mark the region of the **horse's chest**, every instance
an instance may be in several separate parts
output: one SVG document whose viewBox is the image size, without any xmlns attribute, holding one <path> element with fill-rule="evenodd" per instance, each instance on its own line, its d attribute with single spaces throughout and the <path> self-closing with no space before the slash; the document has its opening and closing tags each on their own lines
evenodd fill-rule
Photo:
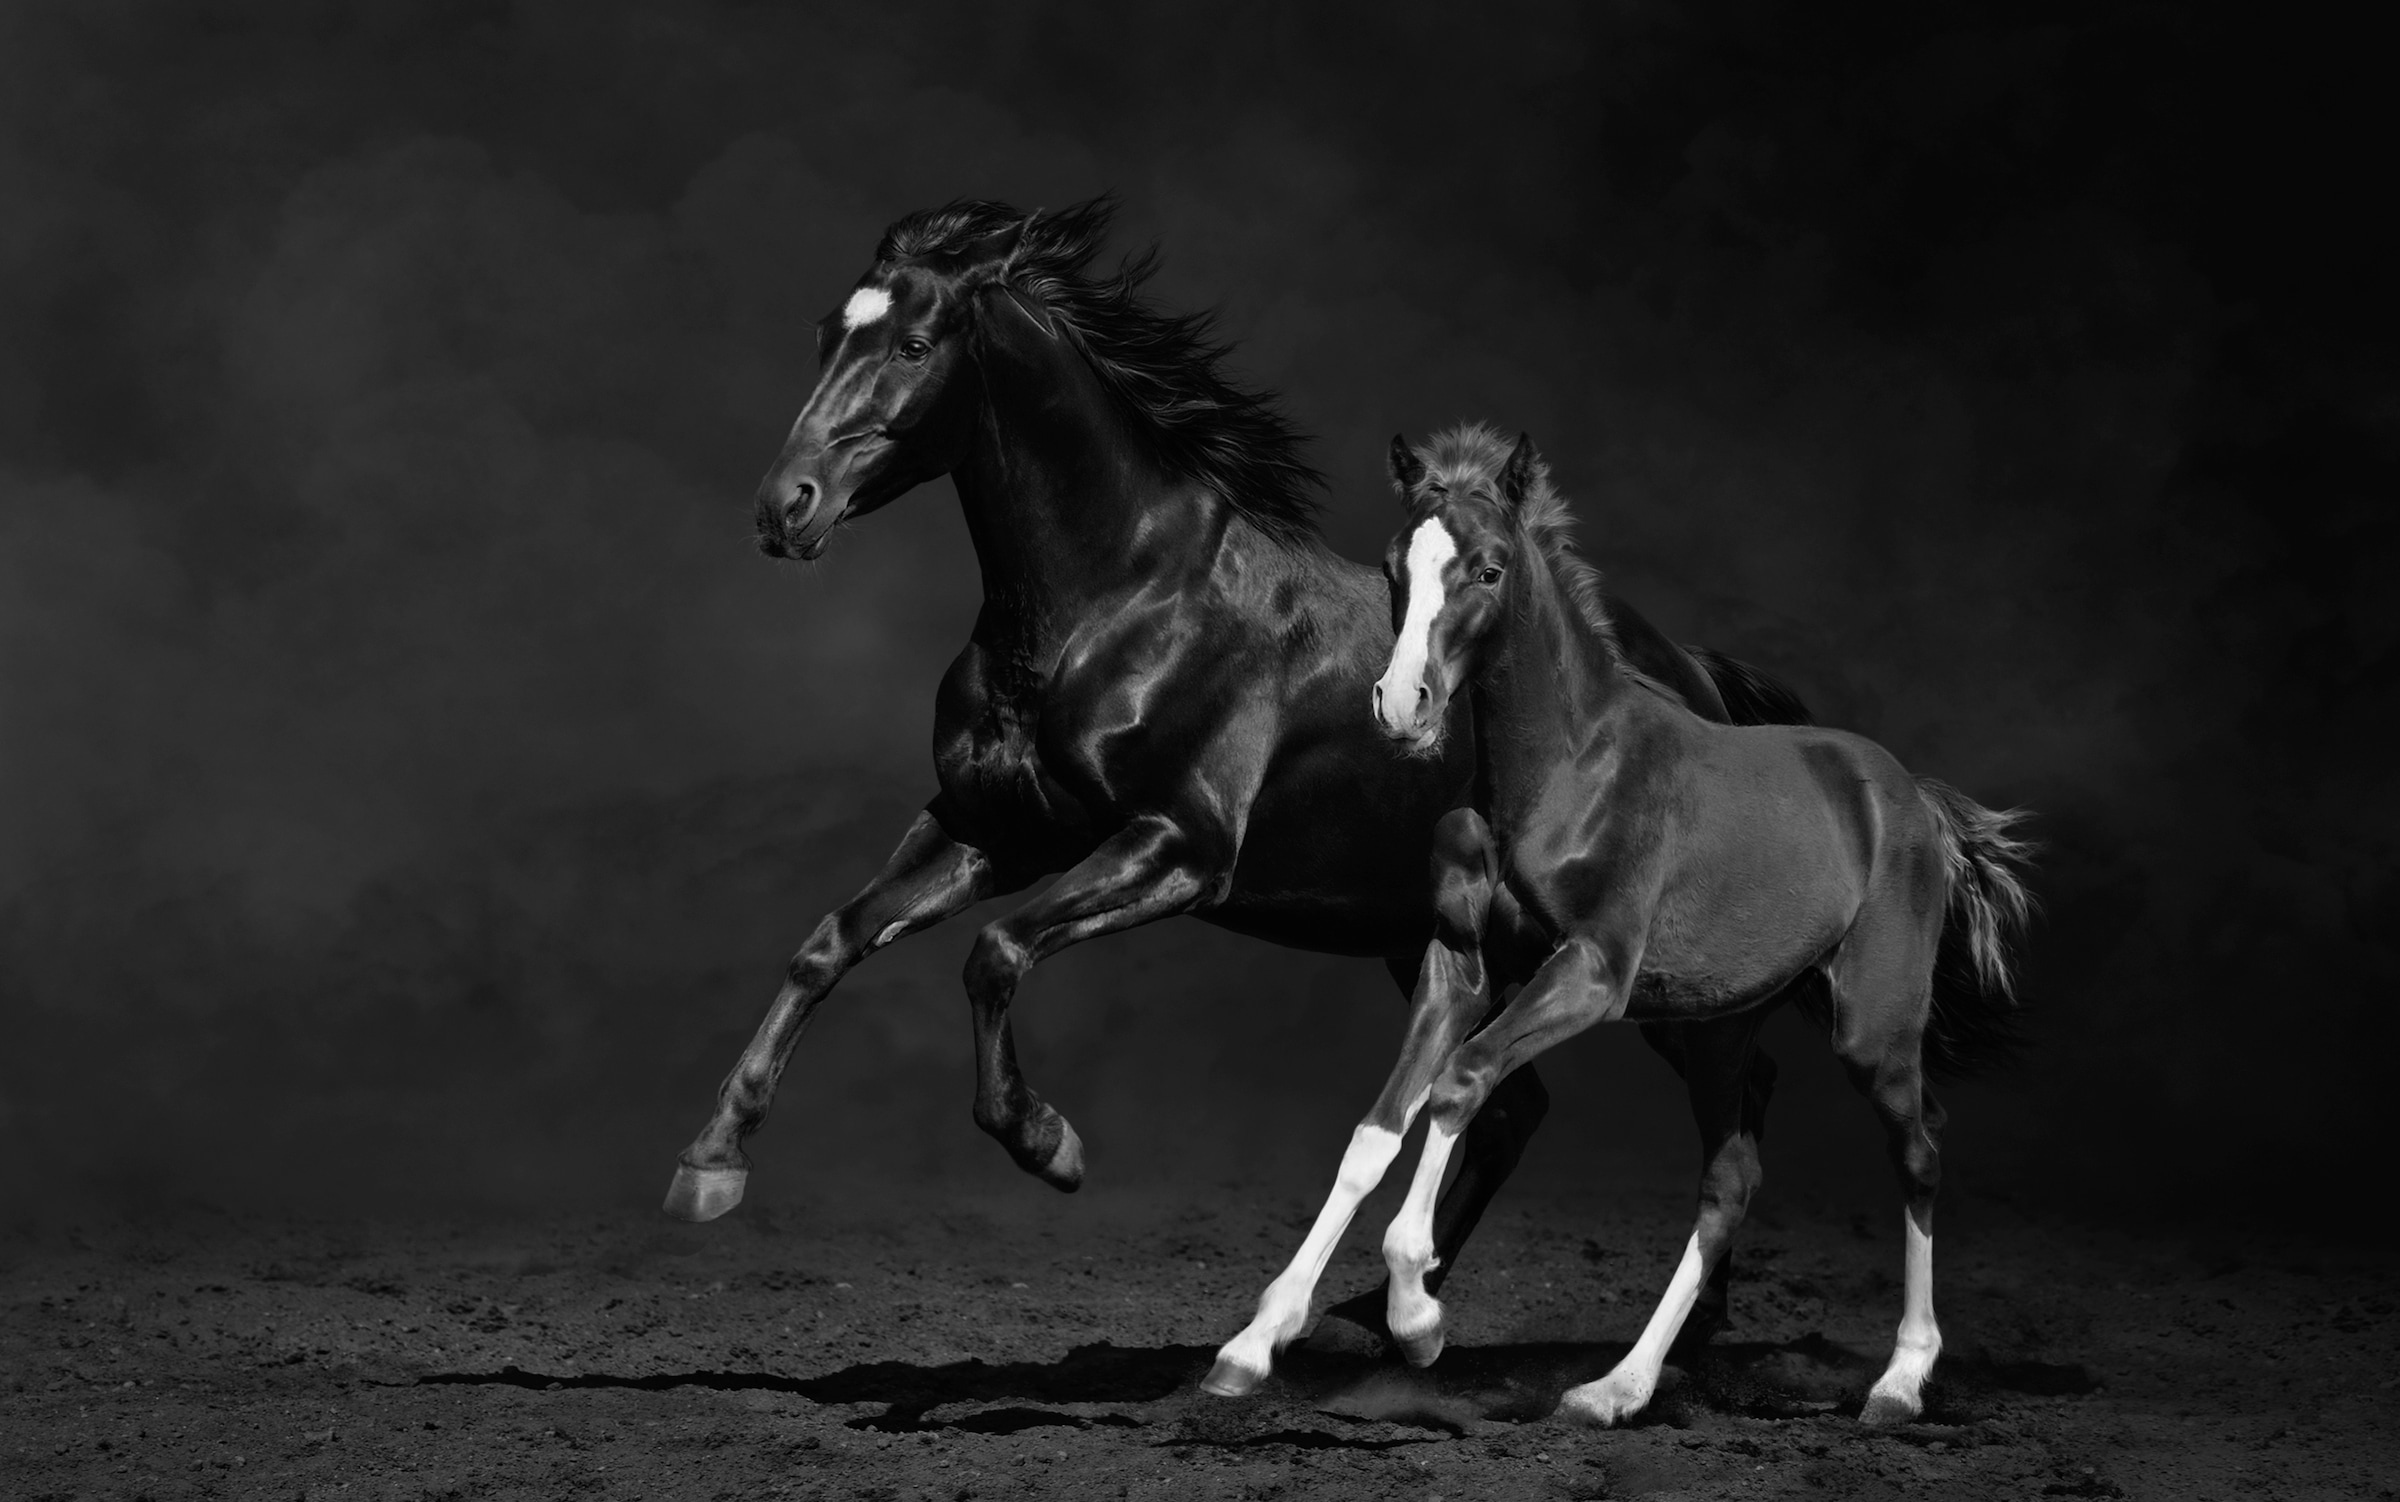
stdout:
<svg viewBox="0 0 2400 1502">
<path fill-rule="evenodd" d="M 947 818 L 960 836 L 988 849 L 1019 849 L 1029 856 L 1071 846 L 1083 838 L 1091 825 L 1090 812 L 1046 760 L 1041 742 L 1046 696 L 1034 685 L 999 683 L 977 663 L 962 658 L 937 703 L 935 760 Z"/>
</svg>

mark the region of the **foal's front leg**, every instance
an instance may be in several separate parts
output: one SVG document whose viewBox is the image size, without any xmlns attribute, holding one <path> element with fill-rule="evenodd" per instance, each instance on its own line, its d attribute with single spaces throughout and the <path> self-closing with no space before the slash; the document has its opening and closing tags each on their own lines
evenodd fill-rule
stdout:
<svg viewBox="0 0 2400 1502">
<path fill-rule="evenodd" d="M 1473 810 L 1455 810 L 1437 826 L 1434 845 L 1436 929 L 1420 971 L 1417 996 L 1400 1058 L 1370 1113 L 1355 1129 L 1331 1194 L 1290 1265 L 1262 1293 L 1253 1321 L 1223 1347 L 1202 1388 L 1220 1396 L 1240 1396 L 1254 1389 L 1270 1372 L 1275 1352 L 1302 1333 L 1316 1284 L 1363 1198 L 1378 1185 L 1427 1095 L 1432 1077 L 1489 1004 L 1489 985 L 1479 944 L 1495 881 L 1495 856 L 1484 822 Z"/>
<path fill-rule="evenodd" d="M 1420 1367 L 1431 1363 L 1443 1350 L 1443 1310 L 1426 1286 L 1425 1275 L 1435 1264 L 1433 1218 L 1444 1172 L 1453 1146 L 1501 1080 L 1549 1047 L 1596 1022 L 1621 1014 L 1635 958 L 1608 955 L 1584 937 L 1571 938 L 1552 953 L 1519 994 L 1480 1032 L 1459 1046 L 1431 1086 L 1431 1112 L 1421 1160 L 1407 1197 L 1387 1231 L 1383 1247 L 1390 1277 L 1386 1327 L 1409 1361 Z"/>
</svg>

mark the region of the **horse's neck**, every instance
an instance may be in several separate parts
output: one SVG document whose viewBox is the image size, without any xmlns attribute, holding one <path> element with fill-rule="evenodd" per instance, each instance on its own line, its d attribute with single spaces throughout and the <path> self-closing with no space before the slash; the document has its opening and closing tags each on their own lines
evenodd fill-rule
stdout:
<svg viewBox="0 0 2400 1502">
<path fill-rule="evenodd" d="M 1474 684 L 1478 747 L 1483 782 L 1496 828 L 1503 830 L 1533 809 L 1547 780 L 1607 731 L 1611 711 L 1632 684 L 1616 654 L 1585 622 L 1552 570 L 1543 566 L 1520 586 L 1526 593 L 1510 606 L 1500 639 L 1486 655 Z"/>
<path fill-rule="evenodd" d="M 985 372 L 982 408 L 971 458 L 953 475 L 984 580 L 986 628 L 1033 638 L 1063 638 L 1087 613 L 1139 582 L 1204 569 L 1226 544 L 1230 509 L 1211 491 L 1164 474 L 1079 356 L 1061 341 L 1032 356 L 1019 352 Z"/>
</svg>

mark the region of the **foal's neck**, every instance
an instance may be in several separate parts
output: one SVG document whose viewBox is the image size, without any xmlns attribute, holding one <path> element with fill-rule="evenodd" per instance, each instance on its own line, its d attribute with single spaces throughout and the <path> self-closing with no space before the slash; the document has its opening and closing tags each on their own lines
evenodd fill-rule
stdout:
<svg viewBox="0 0 2400 1502">
<path fill-rule="evenodd" d="M 1080 355 L 1060 337 L 987 350 L 982 367 L 981 409 L 971 456 L 953 475 L 983 576 L 986 625 L 1041 637 L 1061 634 L 1090 610 L 1143 579 L 1167 580 L 1207 569 L 1227 542 L 1233 511 L 1208 487 L 1166 474 Z"/>
<path fill-rule="evenodd" d="M 1532 566 L 1523 569 L 1474 681 L 1478 749 L 1484 791 L 1496 828 L 1504 828 L 1529 812 L 1547 780 L 1609 729 L 1609 710 L 1632 685 L 1614 645 L 1586 621 L 1545 556 L 1528 545 L 1520 550 Z"/>
</svg>

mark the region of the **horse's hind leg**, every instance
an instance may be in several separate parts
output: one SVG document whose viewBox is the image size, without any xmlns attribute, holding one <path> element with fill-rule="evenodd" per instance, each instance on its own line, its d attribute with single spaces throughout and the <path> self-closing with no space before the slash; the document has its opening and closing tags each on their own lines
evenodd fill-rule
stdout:
<svg viewBox="0 0 2400 1502">
<path fill-rule="evenodd" d="M 790 962 L 786 981 L 751 1041 L 719 1088 L 716 1112 L 682 1155 L 663 1207 L 666 1213 L 689 1221 L 709 1221 L 728 1212 L 741 1201 L 748 1168 L 740 1144 L 763 1122 L 778 1080 L 810 1015 L 846 972 L 870 954 L 907 933 L 928 927 L 981 899 L 1012 886 L 983 850 L 954 840 L 928 811 L 917 819 L 878 875 L 850 901 L 826 916 Z"/>
<path fill-rule="evenodd" d="M 1562 1396 L 1560 1412 L 1607 1427 L 1643 1409 L 1653 1395 L 1666 1354 L 1692 1312 L 1714 1268 L 1721 1266 L 1761 1178 L 1757 1139 L 1747 1107 L 1750 1059 L 1764 1010 L 1684 1026 L 1682 1070 L 1702 1140 L 1702 1168 L 1696 1225 L 1667 1291 L 1632 1350 L 1603 1378 L 1571 1389 Z"/>
</svg>

